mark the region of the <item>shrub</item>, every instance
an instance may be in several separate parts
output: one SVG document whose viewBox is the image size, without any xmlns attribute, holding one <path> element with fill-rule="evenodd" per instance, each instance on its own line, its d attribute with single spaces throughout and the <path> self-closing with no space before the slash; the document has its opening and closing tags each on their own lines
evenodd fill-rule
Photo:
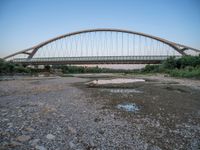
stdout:
<svg viewBox="0 0 200 150">
<path fill-rule="evenodd" d="M 169 74 L 172 76 L 177 77 L 187 77 L 185 78 L 193 77 L 200 78 L 200 69 L 192 68 L 194 69 L 190 68 L 189 69 L 187 68 L 183 69 L 177 69 L 171 70 Z"/>
<path fill-rule="evenodd" d="M 177 59 L 176 61 L 175 57 L 172 57 L 168 58 L 168 59 L 164 61 L 162 65 L 163 65 L 163 68 L 168 69 L 172 69 L 177 68 Z"/>
<path fill-rule="evenodd" d="M 142 69 L 142 72 L 151 73 L 160 72 L 160 65 L 146 65 L 145 68 Z"/>
<path fill-rule="evenodd" d="M 197 67 L 195 66 L 200 65 L 200 56 L 183 56 L 183 57 L 177 60 L 177 61 L 180 65 L 179 69 L 180 68 L 184 68 L 188 66 Z"/>
<path fill-rule="evenodd" d="M 48 65 L 47 65 L 43 68 L 47 71 L 51 71 L 50 70 L 51 67 Z"/>
</svg>

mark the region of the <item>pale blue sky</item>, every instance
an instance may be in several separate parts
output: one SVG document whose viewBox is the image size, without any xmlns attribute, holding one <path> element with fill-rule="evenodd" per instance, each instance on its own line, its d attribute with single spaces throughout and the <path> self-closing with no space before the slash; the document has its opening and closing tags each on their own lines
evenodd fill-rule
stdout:
<svg viewBox="0 0 200 150">
<path fill-rule="evenodd" d="M 97 28 L 118 28 L 125 29 L 147 33 L 196 48 L 200 49 L 200 0 L 0 0 L 0 58 L 14 52 L 33 46 L 43 41 L 61 34 L 84 29 Z"/>
</svg>

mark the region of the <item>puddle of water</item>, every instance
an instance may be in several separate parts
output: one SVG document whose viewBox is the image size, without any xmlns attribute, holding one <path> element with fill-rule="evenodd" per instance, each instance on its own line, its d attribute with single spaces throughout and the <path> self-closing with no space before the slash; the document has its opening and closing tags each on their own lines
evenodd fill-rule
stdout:
<svg viewBox="0 0 200 150">
<path fill-rule="evenodd" d="M 95 80 L 91 82 L 94 84 L 102 85 L 105 84 L 115 84 L 128 83 L 141 82 L 145 82 L 145 80 L 143 79 L 133 79 L 119 78 L 115 78 L 117 79 L 103 80 Z"/>
<path fill-rule="evenodd" d="M 107 91 L 113 93 L 144 93 L 142 91 L 134 89 L 130 89 L 118 88 L 112 88 L 114 89 L 110 88 L 112 89 L 102 89 L 103 91 Z"/>
<path fill-rule="evenodd" d="M 137 104 L 133 103 L 129 103 L 125 102 L 127 103 L 122 103 L 117 105 L 116 107 L 119 109 L 130 112 L 136 112 L 140 110 L 140 108 Z"/>
</svg>

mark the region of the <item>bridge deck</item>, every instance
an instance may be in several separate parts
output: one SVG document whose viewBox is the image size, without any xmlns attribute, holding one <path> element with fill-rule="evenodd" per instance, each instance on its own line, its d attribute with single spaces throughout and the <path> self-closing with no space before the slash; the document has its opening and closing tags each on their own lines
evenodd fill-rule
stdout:
<svg viewBox="0 0 200 150">
<path fill-rule="evenodd" d="M 13 62 L 17 63 L 26 64 L 46 65 L 61 64 L 154 64 L 159 63 L 164 60 L 165 60 L 171 56 L 91 56 L 89 57 L 58 57 L 40 58 L 33 58 L 29 59 L 25 58 L 17 58 L 13 59 Z M 176 56 L 176 58 L 180 57 L 182 56 Z"/>
</svg>

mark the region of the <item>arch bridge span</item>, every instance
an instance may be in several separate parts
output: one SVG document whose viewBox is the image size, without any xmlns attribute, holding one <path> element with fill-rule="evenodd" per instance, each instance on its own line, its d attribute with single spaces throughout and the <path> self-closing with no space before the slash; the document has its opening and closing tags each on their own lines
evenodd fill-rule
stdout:
<svg viewBox="0 0 200 150">
<path fill-rule="evenodd" d="M 132 31 L 119 29 L 114 29 L 104 28 L 102 29 L 95 29 L 83 30 L 69 33 L 50 39 L 30 48 L 23 50 L 19 51 L 15 53 L 5 57 L 4 59 L 24 64 L 85 64 L 101 64 L 110 63 L 114 64 L 125 63 L 139 63 L 143 64 L 148 63 L 159 63 L 164 60 L 171 56 L 180 57 L 184 55 L 193 54 L 191 53 L 199 54 L 200 50 L 187 46 L 169 41 L 165 39 L 147 34 L 139 32 Z"/>
</svg>

